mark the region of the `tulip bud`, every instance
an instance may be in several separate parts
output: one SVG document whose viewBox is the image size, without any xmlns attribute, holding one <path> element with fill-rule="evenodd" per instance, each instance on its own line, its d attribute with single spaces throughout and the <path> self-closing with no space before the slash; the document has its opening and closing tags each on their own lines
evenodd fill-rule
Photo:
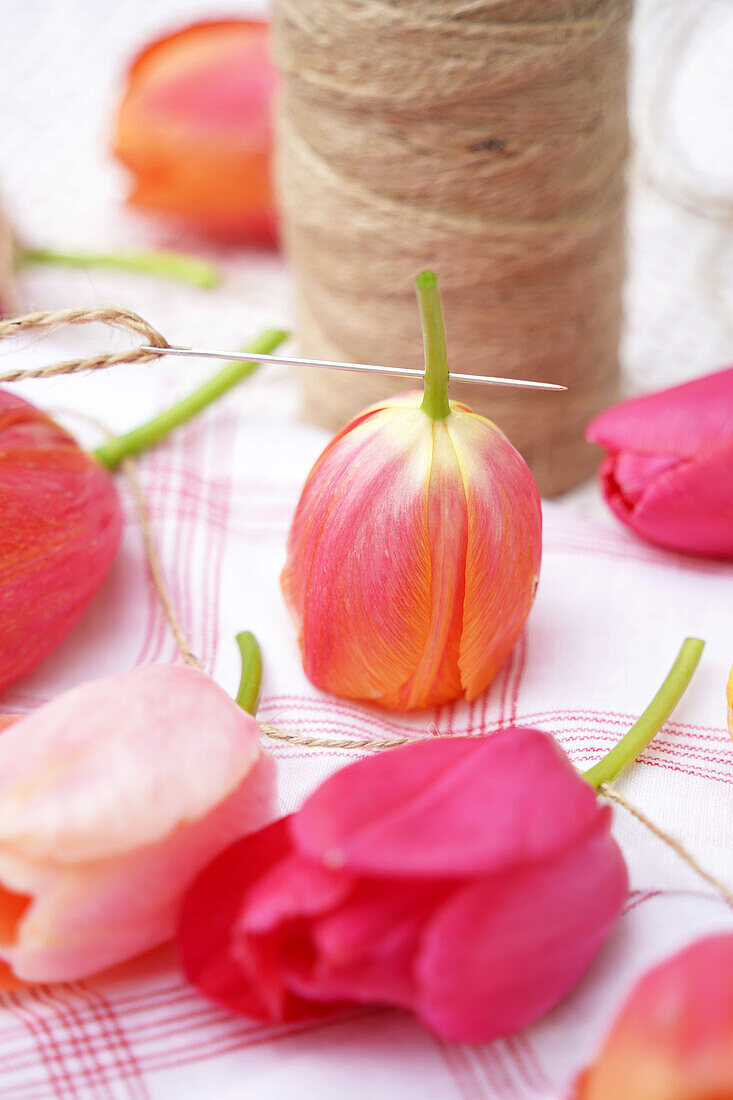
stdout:
<svg viewBox="0 0 733 1100">
<path fill-rule="evenodd" d="M 606 410 L 589 425 L 586 438 L 607 450 L 599 471 L 599 482 L 608 505 L 622 522 L 646 540 L 677 551 L 720 557 L 733 557 L 733 368 L 729 368 L 659 392 L 638 397 Z"/>
<path fill-rule="evenodd" d="M 576 1091 L 576 1100 L 614 1100 L 633 1095 L 634 1100 L 725 1100 L 733 1095 L 733 934 L 708 936 L 664 961 L 641 978 L 619 1013 L 594 1065 L 582 1076 Z"/>
<path fill-rule="evenodd" d="M 32 668 L 63 639 L 77 621 L 101 583 L 114 558 L 121 533 L 121 512 L 115 486 L 106 468 L 116 468 L 127 456 L 141 453 L 257 369 L 255 364 L 232 362 L 188 396 L 142 426 L 106 442 L 91 455 L 83 451 L 68 433 L 28 402 L 0 389 L 0 691 Z M 247 347 L 249 351 L 268 353 L 279 345 L 286 333 L 270 329 Z"/>
<path fill-rule="evenodd" d="M 77 687 L 4 730 L 0 739 L 0 954 L 17 978 L 32 982 L 72 981 L 118 963 L 169 939 L 174 931 L 182 892 L 198 871 L 229 843 L 271 820 L 274 814 L 274 767 L 261 750 L 258 724 L 202 672 L 185 666 L 151 665 Z"/>
<path fill-rule="evenodd" d="M 537 487 L 523 459 L 494 424 L 459 402 L 449 402 L 445 338 L 435 275 L 426 271 L 417 279 L 426 350 L 425 393 L 407 393 L 367 408 L 336 435 L 310 472 L 292 522 L 281 589 L 298 629 L 305 671 L 316 687 L 399 711 L 441 704 L 463 695 L 472 700 L 490 684 L 520 634 L 535 594 L 541 558 L 541 512 Z"/>
<path fill-rule="evenodd" d="M 276 77 L 268 52 L 269 27 L 266 21 L 250 19 L 199 22 L 149 45 L 132 64 L 114 138 L 114 153 L 134 174 L 135 181 L 130 200 L 136 206 L 173 215 L 197 229 L 231 240 L 272 243 L 275 237 L 275 208 L 270 178 L 271 134 L 271 110 Z"/>
</svg>

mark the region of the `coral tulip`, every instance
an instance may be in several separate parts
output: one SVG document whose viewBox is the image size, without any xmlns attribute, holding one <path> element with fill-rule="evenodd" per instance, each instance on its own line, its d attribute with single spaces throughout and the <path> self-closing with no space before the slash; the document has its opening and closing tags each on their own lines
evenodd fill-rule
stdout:
<svg viewBox="0 0 733 1100">
<path fill-rule="evenodd" d="M 178 941 L 187 975 L 207 996 L 235 1011 L 260 1019 L 283 1021 L 328 1013 L 349 1002 L 380 1002 L 409 1009 L 438 1034 L 459 1041 L 485 1041 L 524 1026 L 554 1005 L 584 973 L 619 915 L 627 893 L 626 867 L 610 831 L 610 808 L 597 805 L 593 792 L 631 764 L 667 718 L 695 671 L 704 643 L 688 638 L 655 699 L 618 745 L 582 778 L 549 735 L 534 729 L 509 727 L 486 738 L 447 738 L 424 741 L 359 761 L 328 778 L 298 812 L 231 846 L 196 878 L 183 903 Z"/>
<path fill-rule="evenodd" d="M 265 21 L 250 19 L 199 22 L 149 45 L 132 64 L 118 118 L 114 146 L 115 155 L 134 173 L 135 184 L 129 201 L 140 207 L 172 214 L 202 231 L 233 240 L 270 244 L 275 238 L 275 209 L 270 177 L 271 133 L 271 109 L 276 76 L 268 54 L 269 27 Z"/>
<path fill-rule="evenodd" d="M 117 551 L 121 530 L 121 510 L 114 484 L 106 469 L 91 455 L 82 450 L 71 436 L 31 404 L 0 389 L 0 689 L 15 680 L 51 651 L 76 623 L 102 581 Z"/>
<path fill-rule="evenodd" d="M 145 425 L 109 441 L 92 454 L 84 452 L 67 432 L 29 403 L 0 389 L 0 690 L 30 670 L 69 633 L 98 588 L 114 558 L 120 537 L 121 514 L 115 486 L 106 468 L 116 467 L 126 456 L 146 449 L 251 372 L 254 365 L 235 361 L 193 393 Z M 271 329 L 250 345 L 249 350 L 266 353 L 276 348 L 286 334 Z"/>
<path fill-rule="evenodd" d="M 17 978 L 33 982 L 72 981 L 122 961 L 169 939 L 175 928 L 181 894 L 199 870 L 234 839 L 263 826 L 274 814 L 274 767 L 261 751 L 258 724 L 202 672 L 184 666 L 151 665 L 77 687 L 4 730 L 0 736 L 0 954 Z"/>
<path fill-rule="evenodd" d="M 733 367 L 668 389 L 632 399 L 602 413 L 588 427 L 587 438 L 608 451 L 598 472 L 602 491 L 613 512 L 638 535 L 660 546 L 689 553 L 721 557 L 733 557 Z"/>
<path fill-rule="evenodd" d="M 369 407 L 340 431 L 324 451 L 309 474 L 292 523 L 281 586 L 298 631 L 305 672 L 316 686 L 336 694 L 400 710 L 442 704 L 463 695 L 472 700 L 489 685 L 520 634 L 535 595 L 541 558 L 541 512 L 537 487 L 523 459 L 494 424 L 458 402 L 449 402 L 445 338 L 435 275 L 426 271 L 417 278 L 426 349 L 425 393 L 408 393 Z"/>
<path fill-rule="evenodd" d="M 669 958 L 643 976 L 631 992 L 607 1038 L 594 1065 L 584 1074 L 577 1088 L 577 1100 L 621 1100 L 632 1095 L 635 1100 L 729 1100 L 733 1095 L 733 933 L 708 936 Z"/>
</svg>

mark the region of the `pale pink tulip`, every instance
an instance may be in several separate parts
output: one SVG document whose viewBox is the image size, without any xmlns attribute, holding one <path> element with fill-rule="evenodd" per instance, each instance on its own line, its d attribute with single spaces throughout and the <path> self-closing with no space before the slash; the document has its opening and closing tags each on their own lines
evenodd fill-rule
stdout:
<svg viewBox="0 0 733 1100">
<path fill-rule="evenodd" d="M 182 893 L 195 874 L 229 843 L 268 822 L 274 814 L 274 768 L 261 749 L 257 723 L 204 673 L 184 666 L 152 665 L 80 686 L 3 730 L 0 736 L 0 954 L 16 977 L 33 982 L 75 980 L 118 963 L 167 940 L 173 934 Z"/>
</svg>

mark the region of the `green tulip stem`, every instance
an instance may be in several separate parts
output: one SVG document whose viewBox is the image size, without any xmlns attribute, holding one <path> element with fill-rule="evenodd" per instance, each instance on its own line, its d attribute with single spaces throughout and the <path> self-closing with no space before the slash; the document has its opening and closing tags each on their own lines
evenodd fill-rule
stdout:
<svg viewBox="0 0 733 1100">
<path fill-rule="evenodd" d="M 596 791 L 604 784 L 612 783 L 626 768 L 632 764 L 661 728 L 684 693 L 699 662 L 705 643 L 699 639 L 686 638 L 671 669 L 659 690 L 649 705 L 637 721 L 617 745 L 593 767 L 584 773 L 584 777 Z"/>
<path fill-rule="evenodd" d="M 109 469 L 114 469 L 127 457 L 139 454 L 159 441 L 177 427 L 190 419 L 238 383 L 258 370 L 259 364 L 240 361 L 230 361 L 225 367 L 187 396 L 160 414 L 136 428 L 108 441 L 93 452 L 96 458 Z M 270 354 L 289 334 L 280 330 L 267 330 L 245 348 L 246 352 Z"/>
<path fill-rule="evenodd" d="M 449 373 L 445 333 L 442 310 L 436 275 L 430 271 L 423 271 L 417 276 L 416 287 L 423 334 L 425 358 L 424 395 L 421 407 L 425 414 L 436 420 L 444 419 L 451 413 L 448 392 Z"/>
<path fill-rule="evenodd" d="M 51 264 L 78 267 L 103 267 L 148 274 L 176 280 L 209 290 L 220 283 L 220 275 L 218 269 L 210 263 L 193 256 L 164 250 L 144 251 L 124 251 L 107 253 L 58 251 L 49 249 L 31 249 L 19 248 L 16 253 L 16 262 L 21 265 L 40 264 Z"/>
<path fill-rule="evenodd" d="M 260 647 L 254 635 L 248 631 L 237 634 L 236 639 L 241 655 L 241 678 L 236 698 L 237 705 L 252 715 L 256 714 L 260 693 L 262 670 L 262 660 Z"/>
</svg>

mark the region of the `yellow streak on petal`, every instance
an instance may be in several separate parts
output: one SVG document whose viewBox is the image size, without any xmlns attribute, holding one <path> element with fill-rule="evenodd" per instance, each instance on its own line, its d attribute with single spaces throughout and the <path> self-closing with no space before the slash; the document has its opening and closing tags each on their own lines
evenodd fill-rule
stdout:
<svg viewBox="0 0 733 1100">
<path fill-rule="evenodd" d="M 462 625 L 467 536 L 467 513 L 465 493 L 456 452 L 444 420 L 432 424 L 432 455 L 426 483 L 426 511 L 429 534 L 430 566 L 430 623 L 420 661 L 414 674 L 404 686 L 402 702 L 407 709 L 437 705 L 460 697 L 462 690 L 458 661 Z"/>
</svg>

